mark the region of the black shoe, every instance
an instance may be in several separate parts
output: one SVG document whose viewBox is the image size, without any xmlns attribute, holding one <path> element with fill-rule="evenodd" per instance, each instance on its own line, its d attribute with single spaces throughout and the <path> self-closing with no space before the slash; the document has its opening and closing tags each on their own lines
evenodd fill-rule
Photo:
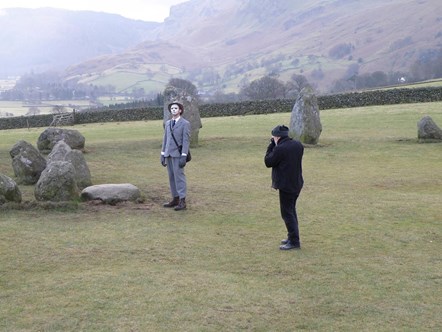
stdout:
<svg viewBox="0 0 442 332">
<path fill-rule="evenodd" d="M 299 249 L 301 249 L 301 248 L 300 244 L 293 244 L 292 242 L 288 241 L 287 242 L 287 243 L 283 245 L 282 244 L 279 248 L 280 250 L 284 250 Z"/>
<path fill-rule="evenodd" d="M 179 204 L 173 209 L 176 211 L 185 210 L 186 208 L 186 202 L 185 198 L 181 198 L 183 199 L 179 199 Z"/>
<path fill-rule="evenodd" d="M 283 245 L 287 244 L 289 240 L 288 239 L 284 239 L 282 240 L 281 241 L 282 246 Z"/>
<path fill-rule="evenodd" d="M 178 205 L 180 200 L 179 197 L 174 197 L 170 202 L 163 204 L 163 207 L 170 208 L 174 207 Z"/>
</svg>

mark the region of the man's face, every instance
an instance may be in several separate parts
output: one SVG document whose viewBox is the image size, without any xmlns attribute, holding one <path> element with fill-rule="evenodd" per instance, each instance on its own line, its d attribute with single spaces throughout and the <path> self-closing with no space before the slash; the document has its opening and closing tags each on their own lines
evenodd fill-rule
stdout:
<svg viewBox="0 0 442 332">
<path fill-rule="evenodd" d="M 172 115 L 175 116 L 179 114 L 180 114 L 180 110 L 178 105 L 174 104 L 172 106 L 171 104 L 170 110 Z"/>
</svg>

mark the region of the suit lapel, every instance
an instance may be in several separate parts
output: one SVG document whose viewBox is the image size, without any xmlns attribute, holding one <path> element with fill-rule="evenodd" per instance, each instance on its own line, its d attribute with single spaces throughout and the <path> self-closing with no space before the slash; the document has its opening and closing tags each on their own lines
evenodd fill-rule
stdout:
<svg viewBox="0 0 442 332">
<path fill-rule="evenodd" d="M 179 128 L 181 121 L 176 122 L 174 126 L 172 128 L 172 123 L 173 119 L 171 119 L 169 123 L 170 133 L 172 139 L 177 147 L 178 147 L 178 141 L 174 134 L 175 130 L 178 128 Z"/>
<path fill-rule="evenodd" d="M 179 122 L 178 120 L 175 124 L 176 125 L 172 127 L 172 120 L 170 120 L 170 125 L 171 131 L 174 131 L 181 126 L 182 122 L 181 118 Z"/>
</svg>

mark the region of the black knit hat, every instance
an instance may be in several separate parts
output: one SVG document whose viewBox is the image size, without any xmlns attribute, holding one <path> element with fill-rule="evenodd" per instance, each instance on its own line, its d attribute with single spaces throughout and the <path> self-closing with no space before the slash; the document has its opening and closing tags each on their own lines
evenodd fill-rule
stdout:
<svg viewBox="0 0 442 332">
<path fill-rule="evenodd" d="M 271 131 L 272 136 L 279 137 L 284 137 L 288 136 L 289 130 L 289 128 L 284 125 L 278 125 Z"/>
<path fill-rule="evenodd" d="M 177 104 L 180 110 L 182 115 L 184 112 L 184 108 L 183 104 L 182 104 L 178 102 L 172 102 L 168 104 L 168 109 L 170 113 L 171 110 L 171 106 L 175 104 L 176 106 Z"/>
</svg>

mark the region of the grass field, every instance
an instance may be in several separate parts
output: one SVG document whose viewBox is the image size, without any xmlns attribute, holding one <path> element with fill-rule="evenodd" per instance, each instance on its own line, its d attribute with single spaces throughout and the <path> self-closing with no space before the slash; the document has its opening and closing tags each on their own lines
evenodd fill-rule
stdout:
<svg viewBox="0 0 442 332">
<path fill-rule="evenodd" d="M 38 114 L 52 114 L 54 107 L 64 106 L 65 112 L 72 112 L 72 108 L 76 108 L 92 106 L 88 100 L 58 100 L 56 101 L 44 101 L 36 104 L 19 101 L 0 101 L 0 117 L 15 116 L 24 116 L 33 113 L 28 113 L 34 108 L 38 109 Z"/>
<path fill-rule="evenodd" d="M 442 125 L 442 102 L 322 111 L 321 118 L 323 129 L 319 146 L 306 148 L 304 158 L 305 186 L 298 202 L 302 251 L 279 252 L 278 247 L 286 232 L 279 215 L 277 192 L 270 188 L 270 170 L 265 168 L 263 160 L 271 129 L 276 125 L 289 122 L 290 113 L 268 115 L 203 119 L 198 148 L 192 149 L 193 161 L 186 166 L 188 181 L 188 211 L 177 212 L 162 208 L 162 203 L 169 199 L 166 170 L 160 166 L 159 158 L 162 130 L 161 121 L 95 124 L 74 127 L 86 137 L 86 157 L 95 184 L 129 182 L 138 186 L 145 197 L 145 203 L 110 206 L 81 203 L 55 209 L 34 208 L 0 209 L 0 330 L 5 331 L 307 331 L 436 331 L 442 329 L 441 281 L 442 199 L 442 143 L 418 144 L 416 123 L 425 115 L 430 115 L 437 124 Z M 44 128 L 0 131 L 0 173 L 13 177 L 9 149 L 21 138 L 34 144 Z M 33 200 L 33 187 L 22 187 L 25 202 Z"/>
<path fill-rule="evenodd" d="M 435 79 L 433 80 L 429 80 L 420 82 L 412 83 L 406 83 L 393 86 L 368 89 L 366 90 L 381 90 L 400 89 L 406 89 L 425 88 L 429 87 L 434 88 L 441 87 L 442 85 L 442 79 Z"/>
</svg>

